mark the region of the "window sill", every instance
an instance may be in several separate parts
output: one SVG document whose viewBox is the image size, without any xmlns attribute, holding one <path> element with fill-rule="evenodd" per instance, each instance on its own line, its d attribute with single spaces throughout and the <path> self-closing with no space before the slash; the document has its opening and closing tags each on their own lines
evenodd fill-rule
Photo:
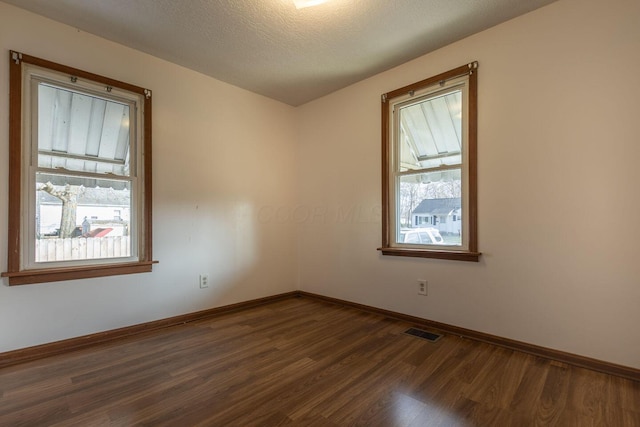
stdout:
<svg viewBox="0 0 640 427">
<path fill-rule="evenodd" d="M 443 259 L 461 261 L 478 262 L 481 254 L 480 252 L 458 251 L 432 250 L 400 248 L 385 247 L 377 249 L 384 255 L 426 258 Z"/>
<path fill-rule="evenodd" d="M 140 262 L 121 264 L 95 265 L 88 267 L 77 267 L 46 269 L 28 270 L 13 272 L 5 272 L 0 275 L 8 278 L 10 286 L 60 281 L 101 277 L 149 272 L 153 271 L 151 266 L 159 261 L 145 261 Z"/>
</svg>

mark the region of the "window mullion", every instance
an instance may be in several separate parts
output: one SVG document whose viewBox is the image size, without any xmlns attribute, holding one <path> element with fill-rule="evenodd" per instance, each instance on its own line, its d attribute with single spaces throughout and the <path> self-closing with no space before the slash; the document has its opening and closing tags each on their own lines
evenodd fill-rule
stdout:
<svg viewBox="0 0 640 427">
<path fill-rule="evenodd" d="M 460 163 L 457 164 L 445 165 L 437 167 L 433 167 L 420 169 L 414 169 L 400 172 L 396 172 L 396 176 L 400 176 L 417 175 L 423 173 L 436 172 L 452 170 L 460 169 L 464 166 Z"/>
<path fill-rule="evenodd" d="M 35 173 L 41 173 L 51 175 L 71 177 L 86 178 L 101 180 L 115 181 L 132 182 L 133 178 L 130 176 L 125 176 L 109 173 L 96 173 L 79 171 L 75 171 L 60 167 L 56 168 L 50 168 L 36 167 L 34 169 Z"/>
</svg>

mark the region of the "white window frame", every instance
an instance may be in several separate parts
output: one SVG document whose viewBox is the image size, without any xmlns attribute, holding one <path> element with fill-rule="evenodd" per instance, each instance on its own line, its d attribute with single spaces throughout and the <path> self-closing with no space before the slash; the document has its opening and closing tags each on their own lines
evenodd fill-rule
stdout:
<svg viewBox="0 0 640 427">
<path fill-rule="evenodd" d="M 24 136 L 22 140 L 24 157 L 22 184 L 24 190 L 22 203 L 26 208 L 26 221 L 22 222 L 21 241 L 25 242 L 21 259 L 21 268 L 30 270 L 50 268 L 135 262 L 139 260 L 138 253 L 139 232 L 141 228 L 140 216 L 138 212 L 142 209 L 142 191 L 139 173 L 142 169 L 141 158 L 137 153 L 142 151 L 143 131 L 139 124 L 143 122 L 144 102 L 143 95 L 116 88 L 107 88 L 92 81 L 78 78 L 72 83 L 67 74 L 26 63 L 23 69 L 23 124 Z M 37 171 L 54 175 L 83 177 L 128 182 L 131 188 L 130 257 L 100 258 L 46 262 L 35 262 L 36 248 L 36 175 Z M 38 89 L 42 83 L 62 89 L 128 105 L 130 113 L 130 169 L 129 176 L 106 175 L 98 173 L 82 172 L 42 168 L 38 166 Z"/>
<path fill-rule="evenodd" d="M 406 244 L 397 241 L 400 229 L 399 223 L 400 211 L 399 195 L 400 181 L 403 176 L 418 175 L 424 173 L 436 172 L 444 170 L 461 169 L 462 188 L 461 204 L 463 212 L 468 206 L 468 164 L 467 160 L 468 144 L 468 76 L 463 76 L 430 86 L 418 91 L 413 91 L 397 97 L 390 101 L 389 112 L 391 151 L 389 181 L 390 199 L 395 200 L 394 209 L 390 210 L 391 216 L 391 228 L 397 232 L 392 232 L 390 244 L 393 247 L 412 249 L 451 250 L 452 246 L 431 244 L 427 245 Z M 400 109 L 434 99 L 458 91 L 462 93 L 462 132 L 461 163 L 449 164 L 446 168 L 438 167 L 428 167 L 406 171 L 400 171 L 401 146 Z M 464 251 L 469 250 L 468 233 L 462 232 L 462 244 L 457 249 Z M 439 216 L 433 215 L 430 221 L 430 225 L 435 226 L 441 222 Z M 463 230 L 467 230 L 468 224 L 463 223 Z"/>
</svg>

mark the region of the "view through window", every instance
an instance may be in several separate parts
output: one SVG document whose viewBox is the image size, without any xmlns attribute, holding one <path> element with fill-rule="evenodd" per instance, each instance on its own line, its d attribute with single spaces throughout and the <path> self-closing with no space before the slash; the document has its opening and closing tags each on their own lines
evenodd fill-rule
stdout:
<svg viewBox="0 0 640 427">
<path fill-rule="evenodd" d="M 151 179 L 151 90 L 17 52 L 10 51 L 10 70 L 9 183 L 8 268 L 1 276 L 9 278 L 9 285 L 15 285 L 145 272 L 152 270 Z"/>
<path fill-rule="evenodd" d="M 49 83 L 39 82 L 37 110 L 37 149 L 38 166 L 36 170 L 35 263 L 89 259 L 130 257 L 132 253 L 131 192 L 132 187 L 130 134 L 133 130 L 130 104 L 93 96 L 81 92 L 53 86 Z M 121 212 L 119 216 L 114 216 L 114 211 Z"/>
<path fill-rule="evenodd" d="M 397 108 L 395 113 L 398 117 L 399 180 L 396 228 L 399 243 L 435 245 L 448 245 L 461 246 L 462 226 L 462 92 L 458 88 L 448 93 L 429 95 Z M 420 237 L 417 241 L 411 238 L 414 234 Z"/>
</svg>

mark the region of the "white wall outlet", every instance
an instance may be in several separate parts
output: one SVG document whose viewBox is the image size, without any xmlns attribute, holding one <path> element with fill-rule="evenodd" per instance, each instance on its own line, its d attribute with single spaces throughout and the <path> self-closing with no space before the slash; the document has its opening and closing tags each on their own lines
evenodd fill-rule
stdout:
<svg viewBox="0 0 640 427">
<path fill-rule="evenodd" d="M 201 288 L 208 288 L 209 286 L 209 279 L 207 274 L 201 274 L 199 278 L 200 289 Z"/>
<path fill-rule="evenodd" d="M 419 281 L 418 279 L 418 294 L 421 295 L 427 296 L 428 294 L 428 285 L 427 280 L 420 279 Z"/>
</svg>

